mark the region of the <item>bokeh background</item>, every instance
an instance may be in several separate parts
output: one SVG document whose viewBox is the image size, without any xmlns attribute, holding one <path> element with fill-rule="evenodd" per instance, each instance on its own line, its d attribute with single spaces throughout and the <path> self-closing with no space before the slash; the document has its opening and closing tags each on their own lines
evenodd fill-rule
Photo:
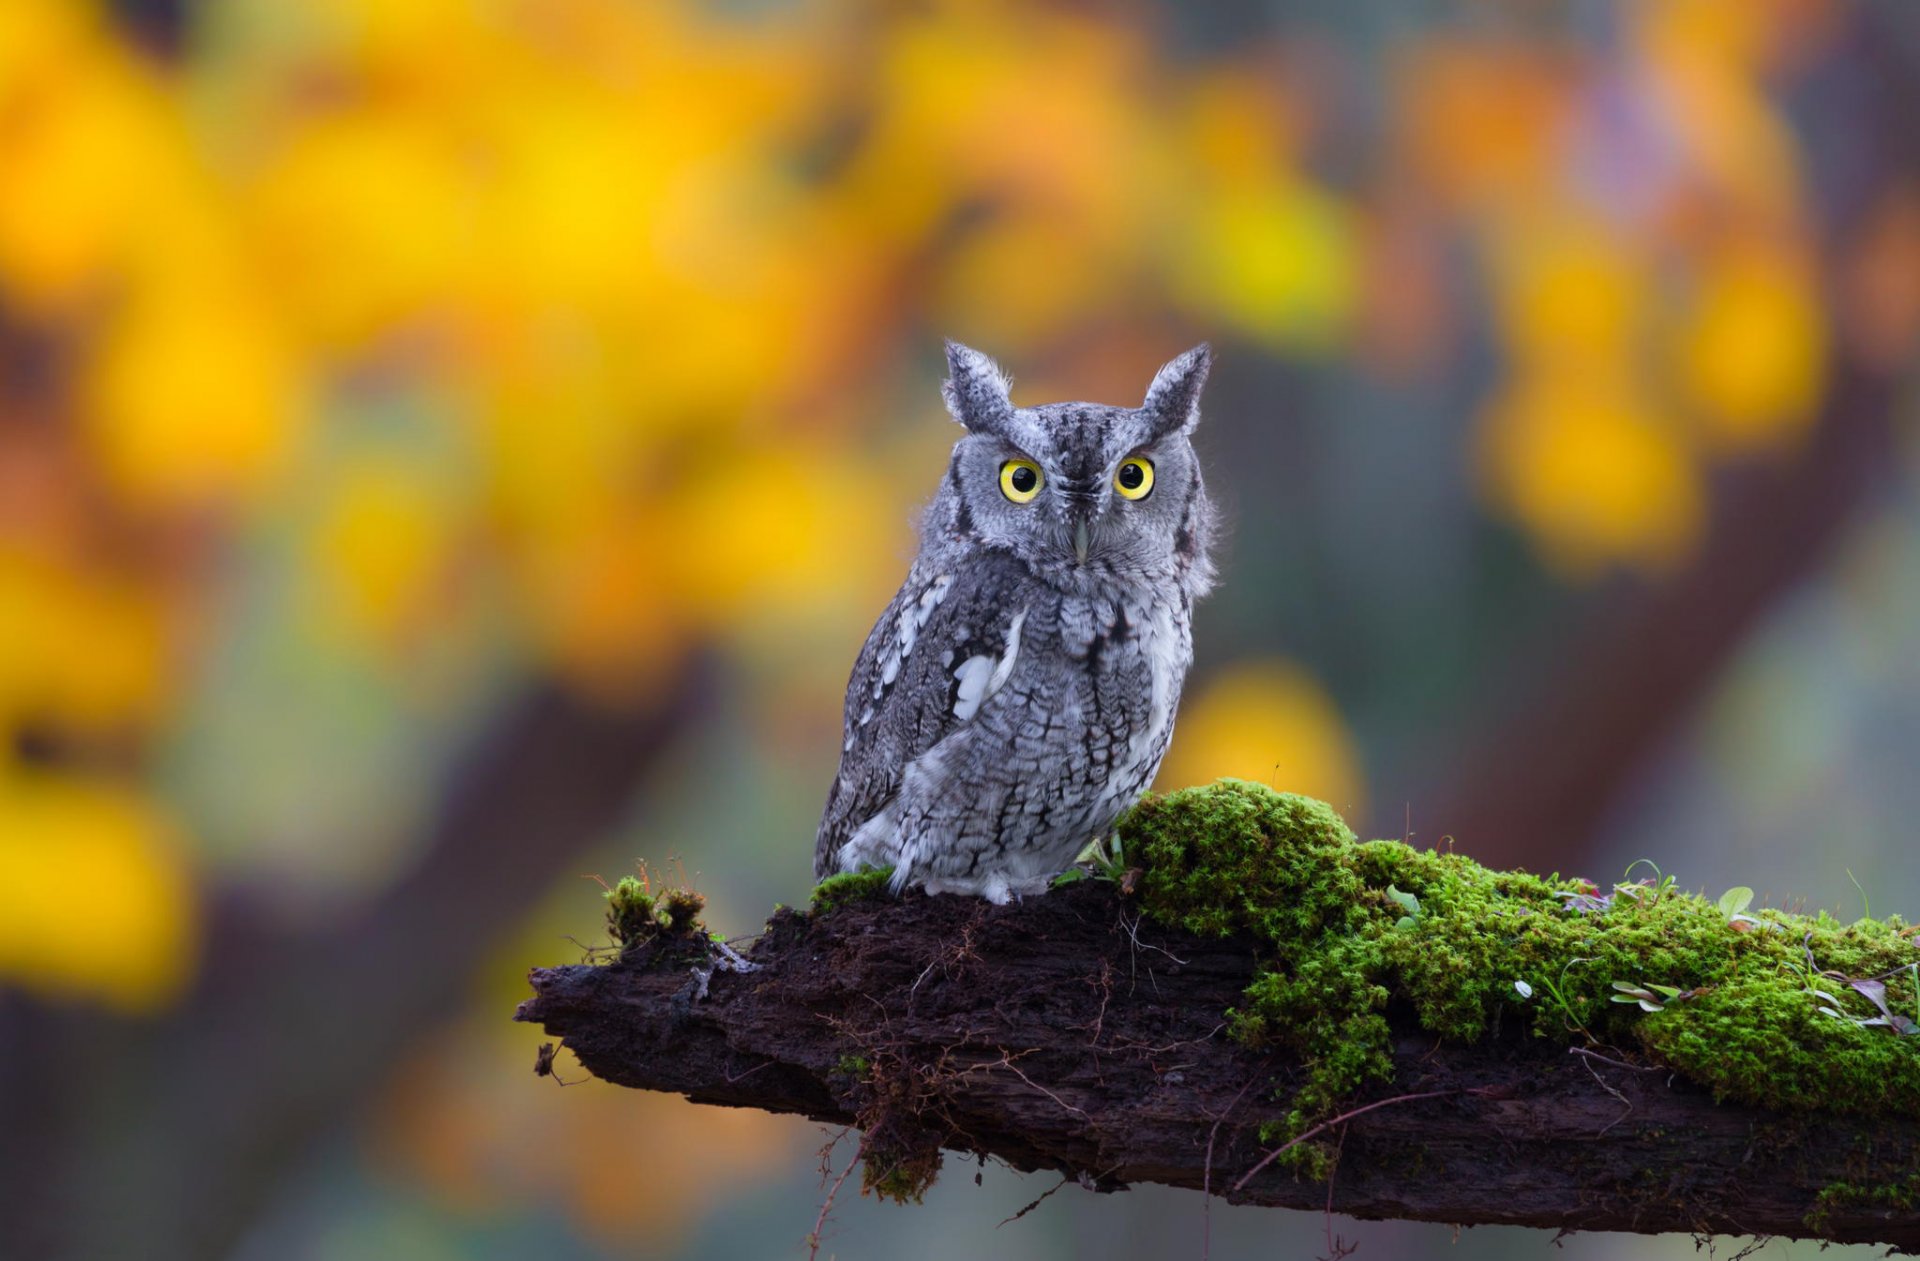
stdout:
<svg viewBox="0 0 1920 1261">
<path fill-rule="evenodd" d="M 1920 910 L 1920 460 L 1909 392 L 1920 300 L 1920 5 L 1809 0 L 1099 3 L 1029 0 L 7 0 L 0 4 L 0 1255 L 42 1258 L 743 1258 L 799 1255 L 823 1196 L 818 1126 L 532 1075 L 538 1032 L 507 1021 L 529 965 L 571 961 L 600 937 L 599 887 L 645 861 L 696 883 L 721 931 L 753 933 L 776 901 L 802 901 L 848 664 L 912 552 L 911 525 L 956 435 L 937 402 L 943 335 L 981 346 L 1016 374 L 1015 400 L 1137 401 L 1157 364 L 1203 337 L 1219 352 L 1199 442 L 1231 522 L 1164 788 L 1235 773 L 1334 800 L 1362 832 L 1454 844 L 1485 861 L 1609 878 L 1641 856 L 1706 892 L 1749 883 L 1774 905 Z M 997 1228 L 1054 1180 L 955 1161 L 920 1209 L 841 1196 L 823 1257 L 1195 1257 L 1202 1205 L 1191 1192 L 1065 1193 Z M 1303 1256 L 1327 1248 L 1319 1216 L 1214 1208 L 1213 1256 Z M 1333 1221 L 1377 1256 L 1461 1255 L 1446 1228 Z M 1589 1236 L 1556 1256 L 1693 1256 L 1690 1241 Z M 1480 1229 L 1461 1242 L 1479 1256 L 1546 1256 L 1546 1234 Z"/>
</svg>

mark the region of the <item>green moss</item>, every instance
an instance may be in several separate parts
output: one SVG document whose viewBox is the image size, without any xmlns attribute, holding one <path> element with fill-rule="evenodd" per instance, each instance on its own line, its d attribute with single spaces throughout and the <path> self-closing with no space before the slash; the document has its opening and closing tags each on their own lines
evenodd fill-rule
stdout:
<svg viewBox="0 0 1920 1261">
<path fill-rule="evenodd" d="M 811 909 L 814 914 L 825 914 L 850 903 L 883 896 L 887 893 L 892 871 L 891 867 L 836 874 L 828 877 L 816 886 L 812 894 Z"/>
<path fill-rule="evenodd" d="M 644 877 L 626 876 L 605 892 L 608 932 L 622 953 L 628 947 L 664 937 L 679 941 L 708 936 L 698 917 L 706 905 L 703 895 L 685 888 L 670 888 L 656 894 Z"/>
<path fill-rule="evenodd" d="M 1814 1207 L 1805 1217 L 1806 1224 L 1816 1232 L 1826 1233 L 1831 1214 L 1835 1209 L 1856 1208 L 1879 1208 L 1891 1211 L 1908 1212 L 1920 1206 L 1920 1173 L 1916 1173 L 1899 1182 L 1881 1185 L 1862 1185 L 1838 1181 L 1825 1187 L 1816 1198 Z"/>
<path fill-rule="evenodd" d="M 863 1190 L 902 1204 L 918 1204 L 936 1179 L 942 1163 L 942 1154 L 937 1146 L 913 1156 L 888 1162 L 876 1160 L 877 1153 L 869 1152 L 864 1159 L 862 1172 Z"/>
<path fill-rule="evenodd" d="M 840 1074 L 857 1079 L 864 1078 L 871 1071 L 871 1063 L 866 1057 L 848 1054 L 841 1057 L 836 1066 L 836 1071 Z"/>
<path fill-rule="evenodd" d="M 656 904 L 645 882 L 633 876 L 626 876 L 605 892 L 608 931 L 615 943 L 621 945 L 651 937 L 658 929 Z"/>
<path fill-rule="evenodd" d="M 1252 1045 L 1286 1045 L 1307 1067 L 1285 1129 L 1298 1134 L 1360 1088 L 1392 1077 L 1388 1003 L 1403 1002 L 1425 1029 L 1451 1040 L 1476 1041 L 1504 1019 L 1551 1039 L 1636 1046 L 1724 1097 L 1771 1108 L 1920 1114 L 1920 1039 L 1822 1014 L 1814 988 L 1841 997 L 1841 1009 L 1865 1018 L 1874 1014 L 1844 979 L 1877 977 L 1920 960 L 1920 944 L 1901 936 L 1898 920 L 1842 925 L 1828 917 L 1762 912 L 1739 923 L 1715 904 L 1665 885 L 1623 884 L 1606 896 L 1584 882 L 1490 870 L 1457 855 L 1418 851 L 1397 841 L 1358 842 L 1330 806 L 1244 781 L 1226 780 L 1145 800 L 1119 824 L 1127 860 L 1144 868 L 1137 889 L 1147 915 L 1200 935 L 1248 935 L 1261 945 L 1261 968 L 1230 1017 L 1233 1034 Z M 1885 977 L 1887 1003 L 1897 1012 L 1920 1013 L 1913 970 Z M 1669 988 L 1647 990 L 1657 1011 L 1645 1011 L 1618 986 Z"/>
</svg>

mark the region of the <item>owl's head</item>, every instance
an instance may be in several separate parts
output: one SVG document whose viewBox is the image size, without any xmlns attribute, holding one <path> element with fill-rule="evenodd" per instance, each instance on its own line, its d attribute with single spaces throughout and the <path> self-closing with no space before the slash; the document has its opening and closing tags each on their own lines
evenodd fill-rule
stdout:
<svg viewBox="0 0 1920 1261">
<path fill-rule="evenodd" d="M 955 446 L 945 484 L 934 506 L 934 526 L 957 540 L 1013 553 L 1045 578 L 1084 590 L 1116 578 L 1180 583 L 1196 596 L 1209 586 L 1214 572 L 1207 556 L 1215 521 L 1189 437 L 1199 418 L 1199 398 L 1210 364 L 1210 349 L 1203 343 L 1160 368 L 1138 409 L 1071 401 L 1018 409 L 1011 403 L 1008 379 L 986 355 L 951 341 L 946 347 L 951 375 L 944 388 L 947 407 L 968 432 Z"/>
</svg>

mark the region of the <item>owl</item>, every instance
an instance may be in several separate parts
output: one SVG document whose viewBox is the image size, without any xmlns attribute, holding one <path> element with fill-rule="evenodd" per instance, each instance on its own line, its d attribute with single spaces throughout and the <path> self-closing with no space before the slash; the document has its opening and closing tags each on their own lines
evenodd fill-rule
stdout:
<svg viewBox="0 0 1920 1261">
<path fill-rule="evenodd" d="M 903 585 L 867 637 L 848 682 L 840 762 L 816 837 L 815 875 L 891 866 L 891 887 L 979 895 L 997 903 L 1043 889 L 1149 785 L 1168 747 L 1185 674 L 1191 662 L 1191 612 L 1215 576 L 1209 553 L 1216 520 L 1190 440 L 1211 355 L 1203 344 L 1161 367 L 1137 410 L 1082 402 L 1016 408 L 1006 376 L 983 353 L 949 342 L 945 402 L 964 429 L 922 523 L 920 547 Z"/>
</svg>

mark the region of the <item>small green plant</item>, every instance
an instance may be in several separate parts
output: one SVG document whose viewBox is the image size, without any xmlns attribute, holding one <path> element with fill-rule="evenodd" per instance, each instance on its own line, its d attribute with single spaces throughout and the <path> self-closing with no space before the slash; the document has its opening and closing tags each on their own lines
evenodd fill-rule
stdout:
<svg viewBox="0 0 1920 1261">
<path fill-rule="evenodd" d="M 1675 888 L 1677 881 L 1674 876 L 1663 873 L 1657 864 L 1650 859 L 1642 858 L 1630 863 L 1623 875 L 1622 881 L 1614 886 L 1617 895 L 1627 896 L 1651 906 L 1657 905 Z M 1642 864 L 1646 865 L 1655 873 L 1651 884 L 1646 880 L 1627 882 L 1634 869 Z"/>
<path fill-rule="evenodd" d="M 1545 987 L 1561 1014 L 1568 1032 L 1579 1031 L 1590 1044 L 1598 1042 L 1558 984 L 1551 978 L 1542 977 L 1541 984 Z M 1559 981 L 1564 984 L 1566 971 L 1576 964 L 1593 962 L 1592 959 L 1576 957 L 1568 961 L 1561 969 Z M 1524 996 L 1531 997 L 1530 987 Z M 1526 983 L 1516 982 L 1516 988 Z"/>
<path fill-rule="evenodd" d="M 637 874 L 623 877 L 611 887 L 604 887 L 607 929 L 616 946 L 621 949 L 665 935 L 677 939 L 689 939 L 696 935 L 709 936 L 698 919 L 705 906 L 705 897 L 690 888 L 677 886 L 656 891 L 646 865 L 642 863 Z"/>
<path fill-rule="evenodd" d="M 1746 912 L 1754 895 L 1753 890 L 1746 886 L 1736 886 L 1723 893 L 1716 903 L 1717 909 L 1726 916 L 1730 927 L 1739 932 L 1747 932 L 1757 930 L 1776 932 L 1784 931 L 1783 926 L 1776 921 L 1763 919 Z"/>
<path fill-rule="evenodd" d="M 1877 977 L 1856 979 L 1844 978 L 1848 986 L 1872 1004 L 1880 1014 L 1872 1017 L 1858 1017 L 1849 1015 L 1841 1009 L 1841 1000 L 1832 994 L 1814 986 L 1810 977 L 1808 981 L 1809 993 L 1826 1004 L 1819 1009 L 1822 1013 L 1848 1022 L 1858 1027 L 1886 1027 L 1901 1036 L 1920 1036 L 1920 961 Z M 1891 1009 L 1887 999 L 1886 980 L 1904 973 L 1908 976 L 1915 989 L 1915 1018 L 1910 1018 Z"/>
<path fill-rule="evenodd" d="M 1862 920 L 1871 918 L 1870 902 L 1868 896 L 1858 880 L 1849 868 L 1845 869 L 1847 876 L 1861 896 L 1863 905 Z"/>
<path fill-rule="evenodd" d="M 1668 1004 L 1681 1002 L 1695 996 L 1696 991 L 1684 990 L 1679 987 L 1650 983 L 1637 984 L 1615 981 L 1611 986 L 1617 992 L 1609 997 L 1615 1003 L 1636 1005 L 1642 1010 L 1648 1012 L 1661 1012 Z"/>
<path fill-rule="evenodd" d="M 1074 865 L 1051 880 L 1050 887 L 1057 888 L 1089 879 L 1118 884 L 1130 889 L 1128 874 L 1132 869 L 1128 866 L 1122 840 L 1117 831 L 1089 843 L 1076 858 Z"/>
<path fill-rule="evenodd" d="M 1405 931 L 1415 927 L 1422 910 L 1418 897 L 1413 894 L 1400 890 L 1390 883 L 1385 892 L 1389 899 L 1401 907 L 1404 913 L 1395 923 L 1396 930 Z"/>
</svg>

